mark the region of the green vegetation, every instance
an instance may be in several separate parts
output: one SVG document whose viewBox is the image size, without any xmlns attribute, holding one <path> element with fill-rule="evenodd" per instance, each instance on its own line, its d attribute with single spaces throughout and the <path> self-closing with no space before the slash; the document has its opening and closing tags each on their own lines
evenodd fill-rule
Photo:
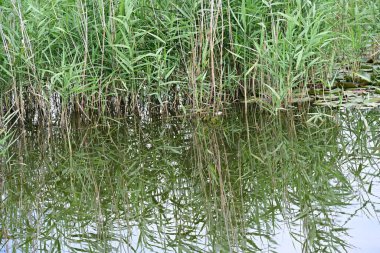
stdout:
<svg viewBox="0 0 380 253">
<path fill-rule="evenodd" d="M 0 203 L 0 247 L 10 252 L 255 252 L 348 252 L 350 245 L 357 247 L 364 246 L 353 244 L 351 220 L 358 216 L 372 216 L 371 224 L 376 223 L 379 201 L 379 175 L 380 141 L 378 134 L 380 120 L 378 110 L 365 113 L 358 112 L 337 114 L 333 117 L 297 119 L 289 115 L 282 117 L 252 117 L 253 113 L 245 119 L 239 112 L 222 119 L 216 124 L 201 121 L 191 122 L 173 118 L 148 124 L 134 120 L 91 128 L 80 128 L 67 135 L 65 131 L 56 130 L 30 131 L 12 147 L 13 158 L 0 169 L 0 189 L 2 196 Z M 285 249 L 281 239 L 282 235 L 289 235 L 300 250 Z"/>
<path fill-rule="evenodd" d="M 8 148 L 12 145 L 12 143 L 15 139 L 13 133 L 11 129 L 11 120 L 15 115 L 14 116 L 15 113 L 11 114 L 7 114 L 3 116 L 5 117 L 0 116 L 0 164 L 4 162 L 6 162 L 5 161 L 4 157 L 7 152 Z"/>
<path fill-rule="evenodd" d="M 77 111 L 86 117 L 94 113 L 101 115 L 108 113 L 128 113 L 148 108 L 163 112 L 172 111 L 186 112 L 207 109 L 216 112 L 227 102 L 253 100 L 271 111 L 284 107 L 291 103 L 294 94 L 314 85 L 329 86 L 334 78 L 335 63 L 355 68 L 360 64 L 360 59 L 365 53 L 372 57 L 377 56 L 379 43 L 380 5 L 378 0 L 327 0 L 306 1 L 296 0 L 276 1 L 254 0 L 206 0 L 190 1 L 168 0 L 163 1 L 133 0 L 49 0 L 11 0 L 0 2 L 0 73 L 1 105 L 7 110 L 16 111 L 20 122 L 37 117 L 45 122 L 50 122 L 59 116 L 62 123 L 73 112 Z"/>
<path fill-rule="evenodd" d="M 165 0 L 0 0 L 0 214 L 0 251 L 98 252 L 143 251 L 194 252 L 277 251 L 276 236 L 283 227 L 304 252 L 344 252 L 350 247 L 348 223 L 360 213 L 376 216 L 379 180 L 379 113 L 375 111 L 354 111 L 348 114 L 300 113 L 287 109 L 312 102 L 322 106 L 366 109 L 380 106 L 380 0 Z M 155 114 L 211 114 L 188 122 L 185 117 L 163 117 L 161 121 L 153 121 Z M 228 104 L 236 102 L 241 111 L 228 110 L 221 112 Z M 11 126 L 18 123 L 22 126 L 16 136 Z M 83 124 L 101 115 L 95 124 Z M 266 110 L 251 110 L 250 103 Z"/>
</svg>

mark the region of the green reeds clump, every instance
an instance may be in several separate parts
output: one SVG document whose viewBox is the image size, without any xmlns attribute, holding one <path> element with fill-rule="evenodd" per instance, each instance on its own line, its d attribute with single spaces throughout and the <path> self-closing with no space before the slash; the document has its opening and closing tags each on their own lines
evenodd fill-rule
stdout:
<svg viewBox="0 0 380 253">
<path fill-rule="evenodd" d="M 328 82 L 333 75 L 333 65 L 339 61 L 348 61 L 353 64 L 373 45 L 378 46 L 379 18 L 376 14 L 380 7 L 378 1 L 356 1 L 352 0 L 332 1 L 305 1 L 297 0 L 275 1 L 253 0 L 207 0 L 189 1 L 167 0 L 163 1 L 109 0 L 53 0 L 49 1 L 31 0 L 11 0 L 0 3 L 0 78 L 1 104 L 4 109 L 16 112 L 21 122 L 32 119 L 50 123 L 59 122 L 64 123 L 71 113 L 77 112 L 89 118 L 90 114 L 127 113 L 156 108 L 161 112 L 176 111 L 184 112 L 210 108 L 216 112 L 226 103 L 238 100 L 247 102 L 252 99 L 272 111 L 286 107 L 291 103 L 295 93 L 315 84 Z"/>
</svg>

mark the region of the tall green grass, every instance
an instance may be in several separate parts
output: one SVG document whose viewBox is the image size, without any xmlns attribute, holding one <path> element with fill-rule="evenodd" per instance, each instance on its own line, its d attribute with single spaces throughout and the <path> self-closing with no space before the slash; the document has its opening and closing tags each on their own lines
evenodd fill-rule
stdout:
<svg viewBox="0 0 380 253">
<path fill-rule="evenodd" d="M 204 0 L 190 1 L 168 0 L 161 1 L 135 0 L 10 0 L 0 2 L 0 75 L 1 103 L 6 110 L 16 111 L 21 122 L 29 118 L 38 118 L 50 123 L 58 116 L 64 124 L 67 116 L 76 111 L 87 117 L 91 114 L 128 113 L 155 108 L 161 112 L 175 111 L 188 112 L 203 109 L 220 110 L 226 103 L 238 100 L 246 101 L 252 97 L 263 107 L 273 111 L 288 106 L 295 94 L 317 83 L 325 83 L 333 77 L 333 67 L 336 62 L 358 64 L 360 57 L 371 48 L 377 53 L 379 42 L 379 15 L 380 5 L 377 0 L 367 1 L 348 0 L 308 1 L 295 0 L 277 1 L 253 0 Z"/>
</svg>

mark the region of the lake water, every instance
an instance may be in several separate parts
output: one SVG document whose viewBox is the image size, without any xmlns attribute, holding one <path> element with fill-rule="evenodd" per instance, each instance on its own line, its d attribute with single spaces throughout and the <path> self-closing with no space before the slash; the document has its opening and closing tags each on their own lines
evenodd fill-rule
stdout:
<svg viewBox="0 0 380 253">
<path fill-rule="evenodd" d="M 14 144 L 8 160 L 4 158 L 0 168 L 1 215 L 0 220 L 0 252 L 280 252 L 380 252 L 379 202 L 380 114 L 378 110 L 306 114 L 302 115 L 284 114 L 275 117 L 252 111 L 247 114 L 235 109 L 215 118 L 191 119 L 178 118 L 105 120 L 97 125 L 72 122 L 71 128 L 38 129 L 31 126 Z"/>
</svg>

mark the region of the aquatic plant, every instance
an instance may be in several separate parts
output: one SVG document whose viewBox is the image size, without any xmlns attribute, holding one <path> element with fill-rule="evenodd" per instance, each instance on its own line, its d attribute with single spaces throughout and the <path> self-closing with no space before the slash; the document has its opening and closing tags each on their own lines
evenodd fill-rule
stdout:
<svg viewBox="0 0 380 253">
<path fill-rule="evenodd" d="M 354 66 L 359 64 L 360 57 L 371 48 L 376 53 L 379 47 L 379 2 L 375 0 L 305 1 L 298 0 L 276 1 L 252 0 L 205 0 L 189 1 L 167 0 L 163 1 L 109 0 L 53 0 L 49 1 L 31 0 L 2 1 L 0 8 L 0 73 L 1 105 L 7 110 L 16 111 L 21 123 L 28 119 L 36 119 L 48 124 L 56 122 L 67 123 L 66 117 L 75 111 L 90 119 L 91 114 L 103 115 L 110 113 L 130 113 L 156 109 L 160 112 L 186 112 L 206 109 L 216 112 L 227 103 L 235 101 L 254 101 L 271 112 L 291 104 L 295 94 L 303 94 L 306 87 L 327 83 L 334 75 L 333 68 L 337 62 Z"/>
</svg>

